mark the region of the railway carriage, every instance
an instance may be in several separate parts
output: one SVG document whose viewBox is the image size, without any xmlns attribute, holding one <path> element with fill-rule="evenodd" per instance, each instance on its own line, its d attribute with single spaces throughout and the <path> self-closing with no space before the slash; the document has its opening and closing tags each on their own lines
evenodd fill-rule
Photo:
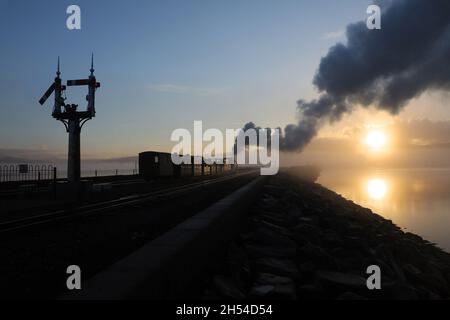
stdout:
<svg viewBox="0 0 450 320">
<path fill-rule="evenodd" d="M 164 177 L 183 177 L 200 176 L 219 175 L 228 173 L 234 170 L 235 166 L 231 164 L 226 164 L 225 160 L 215 162 L 212 164 L 206 164 L 204 160 L 198 161 L 202 164 L 195 164 L 194 157 L 191 157 L 191 163 L 178 165 L 173 164 L 170 153 L 165 153 L 159 152 L 150 151 L 146 152 L 139 153 L 139 174 L 148 180 Z"/>
</svg>

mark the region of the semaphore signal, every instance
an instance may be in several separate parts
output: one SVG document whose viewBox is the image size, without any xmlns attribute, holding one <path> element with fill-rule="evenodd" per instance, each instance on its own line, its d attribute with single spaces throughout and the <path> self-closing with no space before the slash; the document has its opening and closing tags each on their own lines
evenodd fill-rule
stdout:
<svg viewBox="0 0 450 320">
<path fill-rule="evenodd" d="M 67 86 L 62 85 L 60 66 L 60 60 L 58 56 L 57 70 L 55 79 L 39 101 L 40 105 L 44 105 L 48 98 L 54 93 L 54 106 L 52 114 L 53 118 L 63 123 L 69 135 L 68 158 L 68 182 L 74 184 L 80 182 L 80 135 L 83 125 L 88 121 L 95 117 L 96 112 L 95 107 L 95 95 L 96 89 L 100 87 L 100 83 L 96 79 L 94 75 L 94 63 L 92 54 L 91 61 L 90 75 L 87 79 L 73 80 L 67 80 Z M 88 103 L 86 111 L 78 111 L 78 105 L 65 103 L 66 99 L 65 94 L 67 88 L 71 86 L 88 86 L 88 95 L 85 97 Z"/>
</svg>

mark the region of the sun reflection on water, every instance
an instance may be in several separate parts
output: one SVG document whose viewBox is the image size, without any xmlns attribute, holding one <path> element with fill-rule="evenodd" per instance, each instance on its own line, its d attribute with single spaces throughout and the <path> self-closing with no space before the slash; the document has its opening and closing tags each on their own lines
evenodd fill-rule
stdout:
<svg viewBox="0 0 450 320">
<path fill-rule="evenodd" d="M 423 168 L 415 169 L 399 168 L 397 169 L 369 169 L 365 170 L 359 169 L 324 170 L 319 179 L 319 183 L 364 207 L 369 208 L 374 212 L 393 222 L 400 227 L 414 233 L 418 234 L 428 240 L 436 243 L 450 253 L 450 233 L 448 232 L 450 225 L 450 168 L 441 168 L 431 169 Z"/>
<path fill-rule="evenodd" d="M 367 191 L 370 198 L 374 200 L 382 200 L 385 198 L 388 191 L 388 188 L 386 182 L 382 179 L 377 178 L 373 179 L 370 179 L 367 183 Z"/>
</svg>

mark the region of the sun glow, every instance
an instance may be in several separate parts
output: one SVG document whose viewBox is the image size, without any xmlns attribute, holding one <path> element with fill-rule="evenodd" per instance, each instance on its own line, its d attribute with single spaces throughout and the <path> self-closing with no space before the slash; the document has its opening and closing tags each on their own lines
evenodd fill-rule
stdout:
<svg viewBox="0 0 450 320">
<path fill-rule="evenodd" d="M 367 190 L 369 197 L 375 200 L 380 200 L 384 199 L 387 193 L 387 185 L 385 181 L 381 179 L 372 179 L 368 181 L 367 186 Z"/>
<path fill-rule="evenodd" d="M 371 149 L 369 150 L 377 151 L 382 150 L 386 145 L 387 141 L 387 137 L 385 133 L 379 130 L 371 130 L 367 135 L 365 139 L 365 144 Z"/>
</svg>

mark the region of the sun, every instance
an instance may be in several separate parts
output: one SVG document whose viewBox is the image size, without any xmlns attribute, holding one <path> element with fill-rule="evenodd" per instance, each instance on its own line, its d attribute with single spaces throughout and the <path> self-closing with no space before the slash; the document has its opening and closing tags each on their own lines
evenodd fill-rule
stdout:
<svg viewBox="0 0 450 320">
<path fill-rule="evenodd" d="M 376 151 L 382 150 L 386 145 L 387 139 L 387 137 L 385 133 L 379 130 L 371 130 L 367 135 L 365 139 L 365 143 L 371 150 Z"/>
</svg>

